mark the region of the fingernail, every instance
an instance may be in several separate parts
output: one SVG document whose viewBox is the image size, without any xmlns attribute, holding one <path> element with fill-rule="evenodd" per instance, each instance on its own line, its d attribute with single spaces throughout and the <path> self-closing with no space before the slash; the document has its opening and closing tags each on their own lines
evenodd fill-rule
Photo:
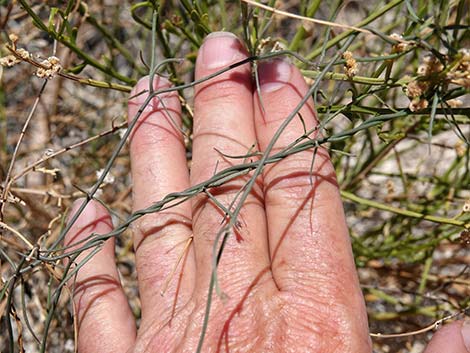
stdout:
<svg viewBox="0 0 470 353">
<path fill-rule="evenodd" d="M 268 92 L 272 92 L 278 90 L 283 87 L 288 83 L 291 77 L 291 65 L 287 61 L 283 60 L 273 60 L 271 61 L 267 61 L 261 62 L 258 68 L 258 73 L 261 91 Z"/>
<path fill-rule="evenodd" d="M 470 320 L 468 319 L 466 319 L 462 325 L 461 330 L 461 332 L 465 346 L 468 352 L 470 352 Z"/>
<path fill-rule="evenodd" d="M 229 32 L 211 32 L 205 39 L 200 51 L 200 59 L 207 69 L 214 69 L 223 67 L 245 57 L 243 46 L 236 36 Z"/>
<path fill-rule="evenodd" d="M 83 228 L 87 226 L 95 220 L 96 213 L 96 209 L 94 203 L 90 201 L 80 215 L 73 225 L 74 227 Z M 74 202 L 67 218 L 67 223 L 69 223 L 74 215 L 76 214 L 82 205 L 86 200 L 85 198 L 79 198 Z"/>
</svg>

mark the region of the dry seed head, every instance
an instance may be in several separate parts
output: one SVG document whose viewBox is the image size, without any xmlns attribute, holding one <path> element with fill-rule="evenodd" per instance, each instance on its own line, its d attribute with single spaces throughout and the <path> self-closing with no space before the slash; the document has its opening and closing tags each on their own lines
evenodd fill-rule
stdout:
<svg viewBox="0 0 470 353">
<path fill-rule="evenodd" d="M 410 45 L 411 44 L 407 43 L 400 42 L 398 43 L 393 45 L 392 49 L 392 53 L 400 53 L 405 51 L 409 49 Z M 397 41 L 402 41 L 403 39 L 404 38 L 400 35 L 396 33 L 392 33 L 389 37 Z"/>
<path fill-rule="evenodd" d="M 18 58 L 13 55 L 8 55 L 8 56 L 0 58 L 0 65 L 6 67 L 11 67 L 21 62 Z"/>
<path fill-rule="evenodd" d="M 353 56 L 351 52 L 350 51 L 346 51 L 343 53 L 343 57 L 346 61 L 350 59 L 353 59 Z"/>
<path fill-rule="evenodd" d="M 424 81 L 412 81 L 408 83 L 407 88 L 407 96 L 410 98 L 416 98 L 422 96 L 428 88 L 428 84 Z"/>
<path fill-rule="evenodd" d="M 452 108 L 457 108 L 462 106 L 463 104 L 463 102 L 461 100 L 457 99 L 450 99 L 445 102 Z"/>
<path fill-rule="evenodd" d="M 457 66 L 448 72 L 446 77 L 450 82 L 468 89 L 470 86 L 470 51 L 467 49 L 462 49 L 458 51 L 461 56 Z"/>
<path fill-rule="evenodd" d="M 455 148 L 456 152 L 459 157 L 463 157 L 465 155 L 466 151 L 466 146 L 465 146 L 463 141 L 462 140 L 458 140 L 456 144 L 455 143 Z"/>
<path fill-rule="evenodd" d="M 41 78 L 45 78 L 49 79 L 56 75 L 62 68 L 60 64 L 60 59 L 54 56 L 52 56 L 45 60 L 44 60 L 40 63 L 42 67 L 38 68 L 36 74 L 37 77 Z"/>
<path fill-rule="evenodd" d="M 52 56 L 47 59 L 52 65 L 56 65 L 59 64 L 60 60 L 60 59 L 55 56 Z"/>
<path fill-rule="evenodd" d="M 470 50 L 466 48 L 463 48 L 459 50 L 459 53 L 463 56 L 462 60 L 470 61 Z"/>
<path fill-rule="evenodd" d="M 257 48 L 259 52 L 265 52 L 267 46 L 269 46 L 272 42 L 272 41 L 271 37 L 265 37 L 267 38 L 262 38 L 259 43 Z"/>
<path fill-rule="evenodd" d="M 272 50 L 271 48 L 271 52 L 275 52 L 282 51 L 287 49 L 285 45 L 282 43 L 278 41 L 277 40 L 274 44 Z"/>
<path fill-rule="evenodd" d="M 462 211 L 466 213 L 470 212 L 470 199 L 469 199 L 467 200 L 466 200 L 462 208 Z"/>
<path fill-rule="evenodd" d="M 470 75 L 469 75 L 465 77 L 450 77 L 450 82 L 463 87 L 467 89 L 470 89 Z"/>
<path fill-rule="evenodd" d="M 463 230 L 460 235 L 460 239 L 463 244 L 468 245 L 470 244 L 470 230 Z"/>
<path fill-rule="evenodd" d="M 52 67 L 52 66 L 51 62 L 47 59 L 45 60 L 43 60 L 40 64 L 43 68 L 48 69 Z"/>
<path fill-rule="evenodd" d="M 36 74 L 37 77 L 42 78 L 51 78 L 52 76 L 52 71 L 49 69 L 38 68 Z"/>
<path fill-rule="evenodd" d="M 428 106 L 428 101 L 425 99 L 424 98 L 422 99 L 418 97 L 414 98 L 413 99 L 409 105 L 409 109 L 413 112 L 417 112 L 426 109 Z"/>
<path fill-rule="evenodd" d="M 426 55 L 423 59 L 423 60 L 417 71 L 418 75 L 423 76 L 428 76 L 432 74 L 441 72 L 444 68 L 443 64 L 435 57 L 431 55 Z"/>
<path fill-rule="evenodd" d="M 18 48 L 16 51 L 16 52 L 21 58 L 25 59 L 29 59 L 31 55 L 30 54 L 28 51 L 23 48 Z"/>
<path fill-rule="evenodd" d="M 286 49 L 286 46 L 282 43 L 277 40 L 275 40 L 270 37 L 265 37 L 267 38 L 262 38 L 259 43 L 256 50 L 258 54 L 262 54 L 272 52 L 270 53 L 275 52 L 281 51 Z"/>
<path fill-rule="evenodd" d="M 16 44 L 16 43 L 18 40 L 19 39 L 17 35 L 13 33 L 10 33 L 9 36 L 10 41 L 14 44 Z"/>
<path fill-rule="evenodd" d="M 349 51 L 345 51 L 343 54 L 343 58 L 346 62 L 344 68 L 346 72 L 346 75 L 350 78 L 354 77 L 357 74 L 358 70 L 358 66 L 356 61 L 353 57 L 352 53 Z"/>
</svg>

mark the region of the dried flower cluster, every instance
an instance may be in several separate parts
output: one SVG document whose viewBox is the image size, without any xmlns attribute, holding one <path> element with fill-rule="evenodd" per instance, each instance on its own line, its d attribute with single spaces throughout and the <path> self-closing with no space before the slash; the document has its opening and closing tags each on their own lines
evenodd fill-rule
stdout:
<svg viewBox="0 0 470 353">
<path fill-rule="evenodd" d="M 21 62 L 22 61 L 13 55 L 8 55 L 4 57 L 1 57 L 0 60 L 0 65 L 6 67 L 11 67 Z"/>
<path fill-rule="evenodd" d="M 1 57 L 0 60 L 0 65 L 6 67 L 11 67 L 21 62 L 21 60 L 14 55 L 7 55 L 9 56 Z M 18 40 L 18 36 L 16 34 L 10 33 L 9 36 L 13 50 L 16 50 L 16 44 Z M 27 51 L 23 49 L 23 51 L 27 53 Z M 29 52 L 28 55 L 29 57 Z"/>
<path fill-rule="evenodd" d="M 415 112 L 423 110 L 427 108 L 429 104 L 427 100 L 424 98 L 417 97 L 415 98 L 414 98 L 410 101 L 409 108 L 412 112 Z"/>
<path fill-rule="evenodd" d="M 22 48 L 17 48 L 18 36 L 14 34 L 10 34 L 9 38 L 11 42 L 11 47 L 7 47 L 15 54 L 11 54 L 4 57 L 0 58 L 0 66 L 11 67 L 23 61 L 29 61 L 39 67 L 36 72 L 36 76 L 40 78 L 45 78 L 50 79 L 55 75 L 62 69 L 59 58 L 52 56 L 43 61 L 39 64 L 34 62 L 33 57 L 26 49 Z"/>
<path fill-rule="evenodd" d="M 446 101 L 447 105 L 452 108 L 457 108 L 462 106 L 463 104 L 463 102 L 459 99 L 450 99 Z"/>
<path fill-rule="evenodd" d="M 458 55 L 458 59 L 456 65 L 448 72 L 447 77 L 450 83 L 452 83 L 464 87 L 469 90 L 470 86 L 470 49 L 461 49 Z"/>
<path fill-rule="evenodd" d="M 16 46 L 16 44 L 19 38 L 16 34 L 12 33 L 9 34 L 9 39 L 12 43 L 13 46 Z"/>
<path fill-rule="evenodd" d="M 409 109 L 414 112 L 422 110 L 428 107 L 428 102 L 426 97 L 435 87 L 440 86 L 446 89 L 449 84 L 454 84 L 469 89 L 470 87 L 470 50 L 466 49 L 461 49 L 455 57 L 445 57 L 444 63 L 431 54 L 424 57 L 422 62 L 419 66 L 417 70 L 418 77 L 414 80 L 408 83 L 406 89 L 406 93 L 410 101 Z M 463 103 L 457 99 L 451 99 L 446 102 L 451 107 L 458 107 Z"/>
<path fill-rule="evenodd" d="M 345 51 L 343 54 L 343 59 L 346 61 L 344 69 L 345 69 L 346 75 L 350 78 L 354 77 L 357 74 L 358 70 L 358 66 L 356 61 L 353 57 L 352 53 L 349 51 Z"/>
<path fill-rule="evenodd" d="M 463 157 L 466 154 L 467 148 L 465 144 L 462 140 L 459 139 L 456 143 L 455 145 L 455 149 L 457 154 L 459 157 Z"/>
<path fill-rule="evenodd" d="M 443 70 L 444 66 L 436 57 L 428 55 L 424 57 L 422 62 L 417 69 L 418 79 L 410 82 L 407 86 L 407 96 L 411 101 L 409 107 L 412 112 L 420 111 L 428 107 L 428 102 L 425 97 L 425 96 L 428 91 L 435 83 L 435 76 L 440 74 Z"/>
<path fill-rule="evenodd" d="M 42 67 L 38 68 L 36 75 L 40 78 L 45 78 L 50 79 L 62 69 L 59 58 L 55 57 L 56 56 L 52 56 L 44 60 L 40 63 Z"/>
<path fill-rule="evenodd" d="M 469 230 L 465 230 L 461 232 L 460 237 L 461 242 L 466 245 L 470 245 L 470 232 Z"/>
<path fill-rule="evenodd" d="M 418 66 L 417 73 L 419 76 L 423 76 L 427 77 L 431 75 L 440 73 L 444 69 L 444 65 L 435 57 L 431 55 L 426 55 L 423 59 L 422 63 Z"/>
<path fill-rule="evenodd" d="M 470 212 L 470 199 L 468 200 L 466 200 L 462 209 L 462 211 L 466 213 Z"/>
<path fill-rule="evenodd" d="M 403 42 L 403 37 L 400 35 L 396 33 L 392 33 L 389 37 L 395 40 L 399 42 L 398 43 L 393 45 L 392 49 L 392 53 L 401 53 L 406 51 L 411 47 L 410 43 L 406 42 Z"/>
<path fill-rule="evenodd" d="M 286 49 L 286 48 L 282 43 L 277 40 L 270 38 L 272 37 L 269 37 L 261 39 L 257 47 L 257 51 L 258 55 L 271 52 L 276 52 L 281 51 Z"/>
</svg>

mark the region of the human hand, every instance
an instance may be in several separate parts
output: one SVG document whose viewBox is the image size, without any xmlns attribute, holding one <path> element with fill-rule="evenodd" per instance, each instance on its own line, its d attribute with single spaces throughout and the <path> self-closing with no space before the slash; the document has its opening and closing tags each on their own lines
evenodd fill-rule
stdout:
<svg viewBox="0 0 470 353">
<path fill-rule="evenodd" d="M 311 170 L 314 151 L 310 150 L 294 154 L 265 167 L 241 209 L 237 225 L 227 241 L 217 269 L 219 285 L 225 296 L 213 295 L 202 352 L 279 352 L 354 353 L 371 352 L 366 312 L 356 273 L 341 201 L 333 167 L 325 150 L 319 147 Z M 201 194 L 189 201 L 163 211 L 147 215 L 135 222 L 133 231 L 142 315 L 138 332 L 120 283 L 114 257 L 114 243 L 111 238 L 97 254 L 78 271 L 74 286 L 74 296 L 79 328 L 78 344 L 80 352 L 196 352 L 203 325 L 211 276 L 214 242 L 218 231 L 223 225 L 224 213 L 207 194 Z M 148 207 L 171 192 L 184 190 L 210 178 L 215 172 L 241 162 L 226 156 L 246 155 L 255 142 L 259 151 L 265 151 L 278 128 L 307 92 L 307 86 L 300 72 L 286 61 L 259 62 L 261 102 L 252 82 L 250 64 L 245 64 L 200 84 L 195 87 L 192 173 L 188 172 L 183 137 L 175 123 L 181 126 L 180 106 L 177 94 L 172 92 L 153 99 L 140 118 L 130 138 L 134 211 Z M 248 57 L 242 45 L 231 33 L 216 33 L 207 38 L 200 50 L 196 66 L 196 80 Z M 108 233 L 112 228 L 110 217 L 102 205 L 91 201 L 67 234 L 66 244 L 72 244 L 94 233 Z M 463 340 L 470 346 L 470 329 L 457 322 L 440 329 L 425 352 L 468 353 Z M 311 99 L 300 111 L 302 118 L 295 118 L 283 131 L 274 146 L 273 152 L 281 150 L 317 124 Z M 250 178 L 249 173 L 208 191 L 227 209 L 236 194 Z M 135 116 L 147 96 L 139 95 L 129 101 L 129 120 Z M 138 82 L 131 96 L 148 88 L 148 78 Z M 170 87 L 166 79 L 155 77 L 154 88 Z M 85 251 L 76 261 L 87 256 Z M 75 211 L 82 201 L 75 203 Z"/>
</svg>

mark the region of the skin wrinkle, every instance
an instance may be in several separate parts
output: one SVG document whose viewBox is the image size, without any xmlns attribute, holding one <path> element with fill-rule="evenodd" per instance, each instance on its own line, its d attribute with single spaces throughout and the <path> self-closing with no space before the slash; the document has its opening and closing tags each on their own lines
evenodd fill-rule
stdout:
<svg viewBox="0 0 470 353">
<path fill-rule="evenodd" d="M 233 151 L 233 146 L 238 146 L 239 150 L 238 154 L 243 155 L 249 152 L 252 147 L 252 144 L 249 145 L 241 143 L 238 139 L 223 134 L 223 133 L 227 126 L 223 126 L 217 133 L 211 132 L 199 132 L 198 137 L 194 139 L 194 143 L 199 139 L 204 140 L 213 137 L 218 137 L 218 141 L 217 145 L 213 147 L 213 150 L 218 156 L 212 160 L 205 161 L 206 168 L 201 168 L 197 171 L 193 170 L 199 166 L 193 164 L 192 167 L 191 176 L 194 180 L 194 184 L 204 181 L 212 177 L 217 172 L 229 167 L 236 165 L 238 161 L 231 161 L 230 159 L 220 155 L 220 153 L 228 153 L 228 151 Z M 247 178 L 245 175 L 244 177 L 235 179 L 224 185 L 226 187 L 236 180 L 240 181 Z M 243 185 L 241 182 L 239 186 Z"/>
<path fill-rule="evenodd" d="M 234 257 L 226 257 L 221 259 L 220 267 L 224 268 L 224 271 L 218 271 L 218 278 L 220 287 L 229 298 L 234 300 L 243 294 L 249 284 L 250 284 L 252 275 L 250 271 L 254 264 L 252 262 L 245 260 L 241 260 Z M 206 293 L 208 286 L 208 278 L 203 281 L 199 279 L 196 289 Z M 205 259 L 205 266 L 211 266 L 213 260 L 209 258 L 210 259 Z"/>
<path fill-rule="evenodd" d="M 210 244 L 213 244 L 214 238 L 215 238 L 214 229 L 220 229 L 227 224 L 228 220 L 224 211 L 220 208 L 211 200 L 207 201 L 208 197 L 204 195 L 195 205 L 195 213 L 194 218 L 198 220 L 202 225 L 201 229 L 203 232 L 202 238 Z M 239 231 L 243 242 L 247 237 L 243 235 L 249 233 L 249 228 L 247 219 L 252 213 L 247 211 L 249 209 L 253 211 L 253 208 L 259 209 L 263 209 L 259 199 L 257 198 L 250 198 L 250 201 L 245 203 L 239 215 L 239 224 L 244 226 L 240 227 L 235 231 Z M 232 197 L 238 189 L 234 188 L 233 193 L 222 192 L 221 190 L 214 196 L 218 196 L 218 201 L 224 205 L 227 209 L 232 201 Z M 217 217 L 213 216 L 217 213 Z"/>
<path fill-rule="evenodd" d="M 107 352 L 113 353 L 115 347 L 119 347 L 120 343 L 119 337 L 117 337 L 111 332 L 106 332 L 106 328 L 99 330 L 95 329 L 95 325 L 92 323 L 86 328 L 81 328 L 89 332 L 89 335 L 86 337 L 80 338 L 81 340 L 85 340 L 100 342 L 100 335 L 105 335 L 109 337 L 113 341 L 106 347 L 104 347 L 99 351 L 104 353 Z M 97 311 L 94 315 L 94 321 L 105 321 L 107 318 L 106 311 L 101 312 Z M 80 346 L 80 341 L 79 344 Z"/>
<path fill-rule="evenodd" d="M 228 182 L 221 186 L 210 188 L 208 190 L 212 196 L 217 197 L 218 201 L 226 208 L 232 203 L 233 199 L 248 180 L 249 176 L 242 176 L 244 177 L 239 177 Z M 247 200 L 247 204 L 255 202 L 256 203 L 263 204 L 262 184 L 258 181 L 251 190 L 250 196 Z M 203 205 L 207 203 L 212 205 L 218 209 L 218 207 L 214 205 L 214 201 L 210 200 L 208 195 L 204 194 L 201 194 L 194 197 L 195 201 L 193 203 L 194 214 L 198 214 Z M 212 221 L 216 222 L 217 220 Z"/>
<path fill-rule="evenodd" d="M 173 211 L 170 209 L 168 210 L 159 212 L 158 218 L 151 214 L 143 216 L 136 225 L 134 225 L 133 230 L 141 241 L 134 245 L 136 251 L 140 251 L 140 248 L 144 241 L 148 242 L 161 241 L 171 243 L 173 243 L 173 239 L 167 239 L 180 232 L 175 232 L 175 227 L 178 226 L 178 229 L 184 229 L 186 233 L 190 235 L 192 231 L 192 227 L 191 220 L 182 213 Z M 188 235 L 184 235 L 184 239 L 188 239 Z"/>
<path fill-rule="evenodd" d="M 265 193 L 278 189 L 284 190 L 289 189 L 292 183 L 296 186 L 303 186 L 309 190 L 312 186 L 312 180 L 314 185 L 319 183 L 314 179 L 318 178 L 325 179 L 331 182 L 331 184 L 337 187 L 336 177 L 332 166 L 327 155 L 323 155 L 321 149 L 316 155 L 312 173 L 305 167 L 310 165 L 313 157 L 313 153 L 304 154 L 304 153 L 288 156 L 280 163 L 275 164 L 266 168 L 264 173 L 265 187 Z M 303 177 L 302 183 L 292 176 Z"/>
<path fill-rule="evenodd" d="M 67 237 L 64 243 L 67 247 L 95 232 L 98 225 L 104 225 L 112 228 L 112 223 L 111 219 L 109 215 L 105 215 L 93 220 L 92 222 L 88 222 L 85 226 L 80 227 L 80 229 L 76 230 L 75 234 Z M 71 246 L 68 251 L 74 251 L 80 246 Z"/>
<path fill-rule="evenodd" d="M 330 345 L 335 339 L 340 341 L 342 348 L 345 348 L 343 339 L 339 338 L 340 334 L 336 324 L 331 322 L 331 315 L 324 314 L 320 316 L 316 315 L 315 321 L 303 322 L 300 318 L 303 316 L 310 316 L 308 312 L 299 312 L 296 310 L 288 309 L 288 311 L 283 312 L 283 313 L 287 319 L 287 325 L 289 329 L 287 335 L 287 339 L 283 344 L 287 351 L 291 347 L 296 347 L 296 352 L 326 352 L 330 353 L 331 346 Z M 350 352 L 345 349 L 341 352 Z"/>
<path fill-rule="evenodd" d="M 186 336 L 184 335 L 179 337 L 172 333 L 181 331 L 180 327 L 182 326 L 194 310 L 195 305 L 190 296 L 186 302 L 183 302 L 183 298 L 178 297 L 177 306 L 167 315 L 161 314 L 157 316 L 161 319 L 159 320 L 148 320 L 142 317 L 142 322 L 144 326 L 139 332 L 139 336 L 142 335 L 142 342 L 148 342 L 147 346 L 141 349 L 137 346 L 135 352 L 144 352 L 153 351 L 153 347 L 158 347 L 166 352 L 171 352 L 171 347 L 175 347 L 174 352 L 181 351 L 177 349 L 183 342 Z M 184 262 L 181 266 L 184 267 L 187 257 L 186 255 Z M 146 338 L 147 332 L 150 337 Z M 158 343 L 154 342 L 159 339 Z M 163 309 L 169 309 L 164 307 L 163 307 Z"/>
<path fill-rule="evenodd" d="M 158 273 L 149 273 L 146 277 L 142 276 L 139 277 L 139 281 L 142 281 L 143 286 L 147 283 L 153 287 L 157 282 L 159 283 L 163 283 L 166 279 L 170 272 L 174 263 L 174 261 L 170 262 L 169 260 L 167 266 L 165 266 L 165 263 L 160 263 L 162 262 L 157 259 L 153 260 L 149 258 L 149 262 L 148 260 L 143 266 L 154 266 L 158 264 L 160 266 L 164 265 L 163 266 L 165 267 L 166 271 L 167 272 L 163 272 L 159 271 Z M 181 251 L 183 250 L 184 244 L 181 244 Z"/>
<path fill-rule="evenodd" d="M 247 299 L 247 303 L 243 305 L 243 309 L 240 315 L 235 316 L 236 319 L 231 326 L 230 332 L 233 332 L 234 337 L 239 337 L 246 329 L 252 321 L 254 315 L 253 310 L 258 311 L 259 307 L 251 304 L 251 301 L 256 301 L 259 293 L 265 293 L 266 289 L 266 285 L 263 285 L 265 276 L 262 276 L 257 285 L 252 288 L 248 293 Z M 217 328 L 222 326 L 224 324 L 228 314 L 233 311 L 235 307 L 239 304 L 239 300 L 235 300 L 236 296 L 233 289 L 232 291 L 228 292 L 229 296 L 228 298 L 229 302 L 227 302 L 214 295 L 213 309 L 209 321 L 209 326 Z M 207 333 L 211 332 L 207 339 L 210 340 L 212 339 L 217 341 L 219 338 L 219 329 L 209 329 Z M 200 311 L 196 311 L 196 317 L 202 319 L 202 313 L 205 307 L 205 302 L 204 300 L 198 303 Z M 198 328 L 193 328 L 193 330 L 185 332 L 187 336 L 198 335 Z M 248 285 L 242 286 L 242 291 L 246 291 Z M 216 351 L 207 348 L 203 351 Z M 241 350 L 235 349 L 234 352 L 240 352 Z M 193 352 L 189 349 L 184 351 Z M 247 280 L 251 282 L 252 278 Z M 247 337 L 253 337 L 251 334 Z M 227 288 L 227 286 L 223 286 L 223 288 Z M 269 300 L 265 301 L 269 303 Z"/>
<path fill-rule="evenodd" d="M 269 275 L 269 267 L 262 270 L 245 290 L 242 297 L 230 314 L 226 320 L 221 334 L 220 335 L 218 343 L 218 353 L 225 344 L 226 351 L 230 341 L 230 326 L 236 315 L 238 319 L 243 320 L 243 316 L 246 316 L 249 321 L 253 320 L 253 317 L 259 316 L 260 306 L 256 305 L 251 306 L 251 310 L 244 310 L 244 304 L 252 294 L 251 301 L 258 302 L 255 295 L 258 291 L 255 289 L 264 276 Z M 236 341 L 233 345 L 244 348 L 243 351 L 248 351 L 246 350 L 250 345 L 249 343 L 248 346 L 238 339 L 239 336 L 243 336 L 243 330 L 237 332 Z M 244 328 L 248 328 L 248 324 L 247 326 L 241 326 Z M 250 330 L 245 330 L 245 332 L 250 332 Z M 249 338 L 249 335 L 245 336 Z"/>
<path fill-rule="evenodd" d="M 239 66 L 235 71 L 227 72 L 211 79 L 195 87 L 196 92 L 194 98 L 197 104 L 205 105 L 209 104 L 216 110 L 224 106 L 239 106 L 239 96 L 246 94 L 252 95 L 253 91 L 251 80 L 247 80 L 247 77 L 251 77 L 251 69 L 249 64 Z M 205 70 L 201 74 L 199 66 L 196 66 L 196 76 L 202 77 L 211 73 L 211 71 Z M 213 86 L 217 86 L 217 95 L 210 93 L 208 95 L 206 91 L 210 90 Z M 218 102 L 220 100 L 219 104 L 213 104 Z M 239 60 L 244 58 L 238 58 Z"/>
<path fill-rule="evenodd" d="M 139 334 L 140 342 L 147 342 L 143 346 L 140 344 L 131 352 L 135 353 L 152 352 L 154 351 L 153 347 L 158 347 L 161 352 L 182 352 L 180 345 L 183 343 L 184 339 L 188 335 L 182 335 L 179 337 L 170 333 L 173 331 L 184 331 L 187 323 L 186 318 L 190 316 L 194 306 L 194 303 L 190 302 L 181 308 L 177 315 L 173 318 L 171 327 L 167 325 L 168 320 L 158 321 L 145 321 L 146 325 L 139 330 Z"/>
<path fill-rule="evenodd" d="M 179 119 L 179 112 L 168 108 L 158 107 L 153 111 L 140 117 L 134 128 L 132 138 L 138 131 L 139 135 L 139 139 L 143 139 L 147 142 L 137 144 L 135 148 L 144 150 L 152 145 L 165 146 L 167 143 L 184 145 L 184 142 L 181 140 L 182 136 L 182 132 L 174 126 L 174 121 Z M 153 122 L 152 115 L 155 114 L 160 114 L 161 118 L 165 119 L 166 124 L 170 124 L 170 128 L 159 122 L 160 123 Z M 151 133 L 157 128 L 166 133 L 156 134 Z M 167 115 L 171 113 L 171 118 Z M 162 142 L 161 145 L 157 143 Z"/>
<path fill-rule="evenodd" d="M 155 288 L 155 295 L 160 296 L 166 300 L 166 305 L 147 307 L 144 302 L 142 305 L 142 318 L 143 322 L 151 321 L 155 317 L 157 318 L 157 322 L 170 320 L 172 316 L 182 312 L 184 308 L 191 302 L 191 299 L 195 290 L 196 284 L 188 281 L 187 283 L 184 282 L 180 284 L 184 290 L 179 290 L 179 294 L 176 303 L 176 308 L 173 307 L 175 298 L 173 293 L 175 292 L 178 285 L 177 278 L 181 272 L 181 267 L 186 264 L 179 264 L 173 279 L 169 284 L 166 291 L 163 295 L 161 293 L 163 282 L 164 284 L 171 272 L 173 266 L 175 262 L 165 267 L 167 272 L 158 271 L 153 277 L 149 275 L 147 278 L 138 280 L 142 282 L 141 288 Z M 146 266 L 161 266 L 163 265 L 156 260 L 147 262 Z M 156 283 L 160 283 L 160 286 L 156 287 Z"/>
<path fill-rule="evenodd" d="M 307 268 L 303 269 L 300 267 L 291 268 L 289 271 L 285 270 L 279 276 L 279 280 L 286 284 L 283 288 L 284 291 L 293 291 L 300 294 L 305 289 L 310 296 L 314 289 L 317 296 L 325 292 L 325 296 L 331 298 L 333 293 L 338 296 L 338 299 L 342 298 L 344 302 L 348 302 L 347 297 L 343 297 L 341 293 L 347 293 L 347 296 L 351 295 L 343 285 L 344 281 L 348 279 L 350 274 L 349 272 L 342 271 L 341 268 L 334 267 L 328 262 L 321 262 L 315 261 L 315 268 Z M 328 281 L 329 276 L 333 275 L 339 278 L 335 281 Z M 321 253 L 323 249 L 319 249 L 315 251 Z M 314 258 L 316 257 L 314 252 L 311 257 Z M 309 261 L 308 257 L 305 261 Z M 314 270 L 318 273 L 313 273 Z M 284 278 L 281 276 L 287 276 Z"/>
<path fill-rule="evenodd" d="M 298 218 L 300 213 L 307 202 L 315 193 L 314 189 L 312 188 L 302 202 L 300 206 L 295 209 L 294 213 L 288 221 L 285 228 L 280 235 L 276 244 L 272 244 L 274 247 L 271 252 L 272 256 L 271 257 L 271 261 L 273 272 L 273 276 L 279 288 L 282 289 L 282 285 L 277 281 L 276 270 L 274 266 L 277 260 L 276 257 L 281 246 L 284 241 L 285 240 L 289 230 Z M 269 212 L 268 215 L 269 217 Z"/>
<path fill-rule="evenodd" d="M 92 315 L 95 315 L 100 310 L 96 310 L 100 307 L 100 300 L 104 297 L 110 298 L 111 293 L 112 294 L 112 298 L 120 294 L 118 290 L 121 288 L 121 284 L 108 275 L 89 277 L 86 281 L 83 281 L 76 284 L 74 292 L 74 296 L 79 297 L 75 304 L 76 306 L 76 311 L 79 319 L 78 324 L 79 330 L 85 318 L 89 313 L 90 309 L 93 309 Z"/>
<path fill-rule="evenodd" d="M 288 336 L 288 340 L 283 344 L 287 347 L 292 346 L 296 347 L 296 352 L 319 352 L 329 353 L 337 351 L 335 350 L 331 350 L 333 344 L 338 347 L 340 347 L 344 350 L 337 352 L 351 352 L 346 348 L 348 345 L 345 341 L 335 325 L 331 323 L 331 316 L 325 315 L 322 319 L 318 319 L 314 322 L 303 323 L 297 319 L 295 320 L 289 320 L 288 327 L 291 332 L 295 331 L 297 334 L 290 333 Z M 293 313 L 290 315 L 305 315 L 305 313 Z M 317 337 L 314 339 L 311 337 Z"/>
<path fill-rule="evenodd" d="M 152 180 L 157 183 L 163 187 L 170 187 L 174 182 L 173 180 L 169 180 L 161 175 L 157 172 L 160 168 L 169 166 L 165 163 L 159 162 L 157 160 L 159 156 L 168 155 L 172 151 L 169 149 L 161 148 L 154 156 L 155 159 L 150 161 L 146 161 L 142 166 L 138 165 L 140 168 L 138 172 L 133 172 L 133 177 L 143 179 Z M 147 190 L 146 197 L 148 201 L 143 204 L 141 208 L 147 207 L 161 199 L 161 192 L 157 190 Z M 134 149 L 133 153 L 138 154 L 148 150 L 147 146 L 140 151 L 138 149 Z M 166 144 L 163 139 L 158 143 L 162 143 Z M 182 191 L 181 189 L 174 191 Z"/>
<path fill-rule="evenodd" d="M 129 141 L 133 148 L 139 147 L 142 143 L 137 144 L 133 144 L 134 137 L 138 134 L 140 140 L 143 137 L 152 139 L 161 138 L 161 134 L 153 134 L 154 129 L 148 128 L 157 126 L 176 138 L 172 143 L 182 143 L 181 138 L 182 134 L 180 130 L 175 127 L 173 122 L 175 121 L 180 124 L 180 115 L 179 102 L 177 92 L 168 92 L 152 99 L 144 110 L 137 123 L 130 135 Z M 138 110 L 145 100 L 145 95 L 141 95 L 130 100 L 128 104 L 130 109 Z M 150 122 L 154 114 L 158 114 L 165 119 L 166 122 L 169 123 L 172 129 L 165 128 L 160 124 Z M 131 97 L 135 95 L 137 92 L 148 89 L 148 85 L 145 85 L 140 83 L 132 90 Z M 159 88 L 169 88 L 170 84 L 167 82 Z M 158 82 L 154 82 L 154 89 L 157 89 Z M 157 81 L 166 81 L 160 78 Z M 175 106 L 179 107 L 177 109 L 171 108 Z"/>
<path fill-rule="evenodd" d="M 313 168 L 315 175 L 311 176 L 309 170 L 314 152 L 301 152 L 291 161 L 290 156 L 272 166 L 267 166 L 264 173 L 266 202 L 268 213 L 268 219 L 277 220 L 271 229 L 274 233 L 270 235 L 277 244 L 272 244 L 273 252 L 273 264 L 276 281 L 278 283 L 284 281 L 279 277 L 288 278 L 286 286 L 295 293 L 303 286 L 312 296 L 312 291 L 317 292 L 322 285 L 313 278 L 309 278 L 309 271 L 313 273 L 319 271 L 326 276 L 330 273 L 334 282 L 344 282 L 346 291 L 351 292 L 359 291 L 358 287 L 351 286 L 355 277 L 352 266 L 347 268 L 346 274 L 352 274 L 343 281 L 337 277 L 337 272 L 321 271 L 325 268 L 335 264 L 334 258 L 340 264 L 352 264 L 352 255 L 346 251 L 331 254 L 326 234 L 333 234 L 331 242 L 336 242 L 342 246 L 349 242 L 346 227 L 334 221 L 334 213 L 324 212 L 333 209 L 332 205 L 328 208 L 320 206 L 328 202 L 339 200 L 338 193 L 329 193 L 337 184 L 332 166 L 329 164 L 327 152 L 318 148 Z M 273 133 L 301 98 L 306 90 L 306 86 L 298 72 L 293 70 L 290 83 L 273 92 L 266 93 L 261 90 L 266 109 L 264 113 L 259 107 L 259 99 L 255 99 L 256 122 L 261 149 L 269 143 Z M 274 147 L 275 152 L 281 150 L 290 143 L 303 135 L 304 127 L 299 119 L 294 119 L 284 131 Z M 312 129 L 317 123 L 313 110 L 310 106 L 301 113 L 307 130 Z M 343 300 L 346 317 L 362 300 L 358 300 L 353 304 L 347 299 L 338 298 L 338 302 Z M 335 297 L 335 290 L 330 287 L 322 287 L 326 294 Z M 297 277 L 303 269 L 307 274 L 302 283 L 298 282 Z M 332 222 L 331 227 L 322 230 L 322 225 Z M 282 106 L 276 106 L 276 101 L 283 101 Z M 320 132 L 316 129 L 311 135 L 315 136 Z M 305 224 L 309 226 L 309 230 L 305 232 Z M 280 257 L 276 266 L 278 250 Z M 269 109 L 275 105 L 277 109 Z M 283 210 L 293 210 L 289 213 Z M 315 308 L 317 314 L 319 306 Z"/>
</svg>

